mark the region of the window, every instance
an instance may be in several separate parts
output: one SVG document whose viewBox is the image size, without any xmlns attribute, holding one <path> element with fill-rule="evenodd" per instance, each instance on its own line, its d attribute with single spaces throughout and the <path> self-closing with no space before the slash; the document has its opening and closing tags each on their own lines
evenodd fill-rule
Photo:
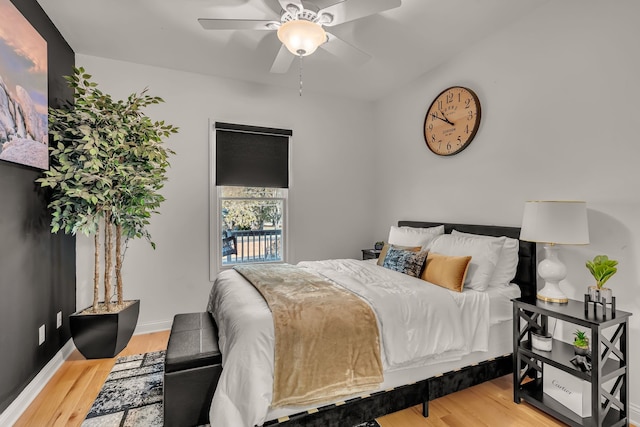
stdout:
<svg viewBox="0 0 640 427">
<path fill-rule="evenodd" d="M 217 270 L 242 263 L 286 262 L 286 220 L 289 177 L 289 138 L 292 134 L 290 130 L 257 127 L 216 122 L 212 134 L 212 168 L 210 217 L 211 225 L 210 251 L 211 255 L 211 280 L 215 277 Z"/>
<path fill-rule="evenodd" d="M 220 263 L 224 266 L 240 263 L 255 262 L 284 262 L 284 243 L 283 234 L 284 214 L 286 206 L 286 189 L 224 186 L 219 186 L 218 195 L 221 217 L 222 258 Z"/>
</svg>

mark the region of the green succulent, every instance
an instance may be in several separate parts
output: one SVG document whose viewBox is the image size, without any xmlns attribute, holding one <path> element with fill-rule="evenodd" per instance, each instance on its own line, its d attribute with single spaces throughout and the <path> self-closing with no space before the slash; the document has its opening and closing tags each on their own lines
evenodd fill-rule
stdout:
<svg viewBox="0 0 640 427">
<path fill-rule="evenodd" d="M 575 336 L 574 343 L 575 346 L 581 348 L 588 348 L 589 343 L 589 339 L 585 332 L 584 331 L 576 330 L 573 335 Z"/>
<path fill-rule="evenodd" d="M 605 283 L 617 272 L 617 267 L 618 261 L 611 260 L 605 255 L 596 255 L 592 261 L 587 261 L 586 266 L 595 279 L 598 289 L 602 288 Z"/>
</svg>

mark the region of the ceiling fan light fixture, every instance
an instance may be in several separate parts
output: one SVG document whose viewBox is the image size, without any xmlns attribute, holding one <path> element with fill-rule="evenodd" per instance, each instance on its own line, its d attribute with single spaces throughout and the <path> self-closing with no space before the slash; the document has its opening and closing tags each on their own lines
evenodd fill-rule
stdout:
<svg viewBox="0 0 640 427">
<path fill-rule="evenodd" d="M 327 35 L 321 25 L 307 20 L 298 19 L 285 22 L 280 27 L 277 32 L 278 38 L 287 48 L 291 53 L 297 56 L 306 56 L 311 54 L 322 44 L 327 40 Z"/>
</svg>

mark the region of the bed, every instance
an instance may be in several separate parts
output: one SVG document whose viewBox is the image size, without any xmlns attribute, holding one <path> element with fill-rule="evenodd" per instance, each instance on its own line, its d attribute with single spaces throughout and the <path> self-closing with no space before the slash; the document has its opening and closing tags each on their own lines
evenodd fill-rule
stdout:
<svg viewBox="0 0 640 427">
<path fill-rule="evenodd" d="M 384 379 L 377 389 L 318 405 L 270 407 L 271 392 L 268 388 L 273 385 L 273 360 L 269 358 L 273 343 L 256 351 L 244 346 L 248 342 L 266 343 L 268 335 L 248 320 L 256 309 L 245 305 L 249 299 L 258 302 L 262 297 L 256 292 L 248 297 L 245 293 L 234 294 L 241 286 L 232 272 L 221 275 L 214 285 L 208 309 L 220 327 L 220 344 L 223 360 L 223 372 L 214 396 L 210 414 L 213 427 L 218 425 L 309 426 L 351 426 L 422 403 L 424 416 L 428 416 L 428 402 L 439 397 L 512 372 L 512 354 L 511 298 L 535 295 L 536 285 L 535 243 L 517 241 L 517 268 L 511 286 L 491 287 L 482 292 L 468 291 L 454 297 L 459 305 L 476 307 L 475 311 L 461 317 L 461 325 L 467 334 L 474 336 L 473 342 L 465 342 L 463 349 L 454 343 L 441 354 L 426 356 L 419 360 L 408 360 L 405 349 L 391 353 L 393 346 L 380 344 L 385 364 Z M 445 234 L 462 233 L 519 239 L 519 228 L 508 227 L 408 221 L 399 221 L 398 227 L 417 229 L 431 229 L 442 225 Z M 372 262 L 349 260 L 327 260 L 300 264 L 304 268 L 314 269 L 331 277 L 331 269 L 353 270 L 360 274 L 376 274 L 383 269 Z M 486 317 L 486 330 L 471 330 L 473 316 Z M 226 311 L 238 317 L 233 323 L 227 319 Z M 381 328 L 381 343 L 386 343 L 385 329 Z M 223 307 L 221 293 L 230 301 Z M 406 279 L 408 287 L 418 279 Z M 382 271 L 389 277 L 401 277 Z M 260 323 L 270 323 L 263 318 Z"/>
</svg>

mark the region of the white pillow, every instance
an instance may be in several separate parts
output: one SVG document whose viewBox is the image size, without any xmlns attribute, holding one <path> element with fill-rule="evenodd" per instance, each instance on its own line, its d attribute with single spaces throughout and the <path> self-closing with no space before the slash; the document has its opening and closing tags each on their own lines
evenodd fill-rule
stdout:
<svg viewBox="0 0 640 427">
<path fill-rule="evenodd" d="M 489 283 L 489 286 L 499 286 L 508 285 L 512 281 L 516 274 L 518 262 L 519 240 L 512 238 L 504 237 L 504 243 L 492 277 Z M 451 234 L 477 238 L 482 239 L 501 239 L 498 237 L 473 234 L 453 230 Z"/>
<path fill-rule="evenodd" d="M 438 237 L 431 245 L 430 250 L 444 255 L 455 256 L 471 256 L 472 258 L 469 264 L 467 275 L 465 281 L 464 288 L 480 291 L 486 290 L 492 277 L 504 243 L 504 237 L 495 240 L 483 239 L 457 235 L 447 234 Z"/>
<path fill-rule="evenodd" d="M 388 243 L 392 245 L 415 247 L 420 246 L 424 250 L 428 249 L 431 242 L 437 237 L 444 234 L 444 225 L 426 228 L 410 227 L 402 226 L 404 227 L 391 226 L 388 239 Z"/>
</svg>

